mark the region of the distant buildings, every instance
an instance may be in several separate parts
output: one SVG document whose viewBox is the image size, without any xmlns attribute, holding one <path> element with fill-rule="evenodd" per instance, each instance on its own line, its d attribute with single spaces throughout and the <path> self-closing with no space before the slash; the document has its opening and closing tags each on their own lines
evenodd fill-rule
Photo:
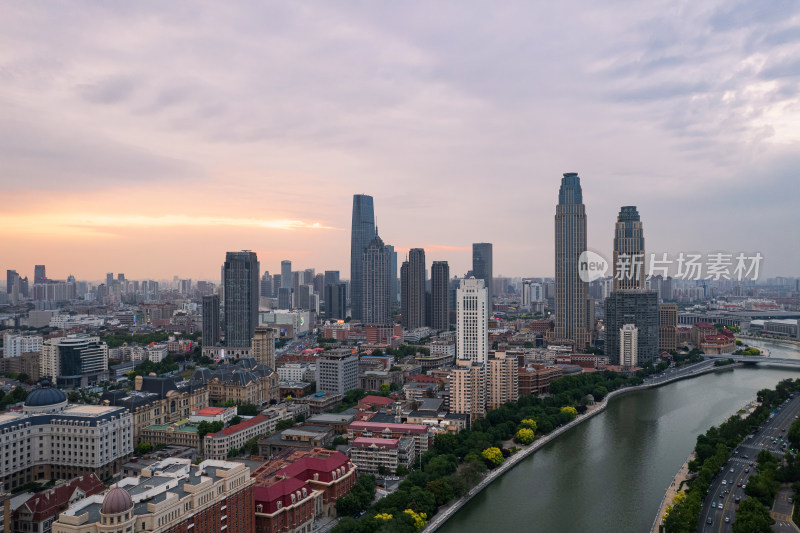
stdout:
<svg viewBox="0 0 800 533">
<path fill-rule="evenodd" d="M 413 465 L 415 458 L 415 449 L 413 439 L 406 437 L 397 439 L 387 438 L 373 438 L 359 437 L 353 441 L 349 452 L 351 460 L 361 472 L 376 474 L 381 473 L 394 474 L 399 466 L 407 468 Z"/>
<path fill-rule="evenodd" d="M 659 309 L 659 349 L 663 351 L 671 351 L 677 349 L 677 317 L 678 309 L 676 304 L 660 304 Z"/>
<path fill-rule="evenodd" d="M 493 247 L 492 243 L 473 243 L 472 248 L 472 276 L 478 279 L 482 279 L 487 290 L 490 291 L 489 298 L 490 303 L 493 295 Z"/>
<path fill-rule="evenodd" d="M 586 215 L 582 197 L 580 179 L 577 173 L 565 173 L 562 178 L 555 218 L 555 329 L 551 337 L 556 344 L 566 339 L 571 341 L 576 350 L 580 350 L 591 343 L 592 337 L 590 319 L 587 309 L 588 299 L 588 284 L 581 279 L 579 260 L 582 253 L 587 250 L 586 233 Z"/>
<path fill-rule="evenodd" d="M 362 277 L 363 267 L 363 253 L 376 234 L 374 218 L 373 198 L 369 195 L 355 194 L 353 200 L 351 235 L 351 271 L 350 275 L 351 293 L 351 315 L 353 319 L 362 319 L 363 303 L 362 299 L 363 289 L 363 281 Z"/>
<path fill-rule="evenodd" d="M 362 323 L 367 324 L 387 325 L 391 323 L 390 284 L 390 269 L 391 263 L 390 258 L 382 239 L 376 234 L 363 251 L 361 272 L 362 280 L 362 288 L 360 296 L 362 302 L 361 319 Z"/>
<path fill-rule="evenodd" d="M 408 260 L 401 265 L 401 302 L 402 324 L 405 329 L 412 330 L 426 326 L 426 296 L 425 251 L 420 248 L 413 248 L 409 251 Z"/>
<path fill-rule="evenodd" d="M 224 275 L 225 346 L 237 348 L 249 347 L 256 327 L 258 323 L 258 307 L 260 290 L 259 285 L 259 265 L 255 252 L 244 251 L 240 252 L 227 252 L 223 269 Z"/>
<path fill-rule="evenodd" d="M 445 261 L 433 261 L 431 269 L 431 309 L 430 313 L 431 319 L 430 327 L 438 331 L 449 330 L 449 264 Z"/>
<path fill-rule="evenodd" d="M 17 334 L 5 332 L 3 336 L 4 341 L 3 350 L 3 358 L 12 358 L 19 357 L 24 353 L 41 352 L 43 341 L 43 337 L 36 335 L 27 335 L 20 333 Z"/>
<path fill-rule="evenodd" d="M 613 247 L 613 291 L 624 290 L 645 289 L 644 257 L 645 245 L 642 222 L 636 206 L 622 206 L 615 227 L 615 233 Z"/>
<path fill-rule="evenodd" d="M 219 366 L 214 370 L 203 368 L 196 369 L 191 380 L 204 384 L 208 388 L 209 402 L 216 403 L 224 403 L 230 401 L 237 405 L 248 404 L 259 406 L 279 399 L 279 376 L 272 368 L 258 363 L 252 358 L 242 358 L 235 364 L 224 364 Z"/>
<path fill-rule="evenodd" d="M 344 320 L 347 316 L 346 310 L 347 306 L 347 285 L 344 283 L 335 282 L 326 285 L 325 290 L 325 318 L 328 320 Z"/>
</svg>

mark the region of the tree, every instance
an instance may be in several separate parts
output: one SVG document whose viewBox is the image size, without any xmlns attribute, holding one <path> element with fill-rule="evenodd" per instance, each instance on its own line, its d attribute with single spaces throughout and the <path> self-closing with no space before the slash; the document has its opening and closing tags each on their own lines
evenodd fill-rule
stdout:
<svg viewBox="0 0 800 533">
<path fill-rule="evenodd" d="M 735 522 L 733 524 L 733 533 L 770 533 L 775 522 L 771 517 L 767 508 L 762 505 L 757 499 L 746 499 L 740 503 Z"/>
<path fill-rule="evenodd" d="M 505 459 L 504 458 L 499 448 L 495 447 L 491 447 L 482 451 L 481 455 L 492 467 L 496 467 L 503 463 Z"/>
<path fill-rule="evenodd" d="M 232 417 L 229 423 L 230 426 L 233 426 L 242 422 L 242 419 L 239 415 Z"/>
<path fill-rule="evenodd" d="M 787 438 L 793 448 L 796 449 L 800 448 L 800 419 L 798 419 L 793 421 L 787 433 Z"/>
<path fill-rule="evenodd" d="M 526 419 L 521 420 L 520 425 L 527 428 L 532 429 L 530 430 L 536 431 L 537 427 L 537 422 L 533 419 L 528 418 Z"/>
<path fill-rule="evenodd" d="M 150 454 L 153 448 L 150 442 L 142 442 L 135 447 L 134 452 L 135 454 L 140 456 Z"/>
<path fill-rule="evenodd" d="M 408 468 L 402 465 L 399 465 L 396 470 L 395 474 L 398 476 L 405 476 L 409 474 Z"/>
<path fill-rule="evenodd" d="M 423 512 L 424 513 L 416 513 L 411 509 L 407 509 L 403 512 L 408 515 L 413 519 L 414 523 L 415 531 L 419 532 L 426 524 L 427 514 Z"/>
<path fill-rule="evenodd" d="M 276 431 L 282 431 L 288 429 L 292 427 L 294 423 L 292 419 L 286 419 L 278 422 L 277 421 L 276 427 Z"/>
<path fill-rule="evenodd" d="M 515 441 L 521 444 L 526 445 L 531 444 L 533 441 L 535 436 L 534 431 L 528 428 L 520 428 L 515 435 Z"/>
<path fill-rule="evenodd" d="M 569 415 L 571 419 L 573 419 L 578 416 L 577 415 L 577 410 L 573 407 L 569 406 L 565 406 L 560 409 L 560 412 Z"/>
<path fill-rule="evenodd" d="M 439 479 L 437 480 L 431 481 L 426 484 L 425 490 L 433 495 L 437 506 L 445 505 L 447 503 L 454 497 L 453 487 L 444 479 Z"/>
<path fill-rule="evenodd" d="M 243 404 L 237 407 L 237 414 L 243 416 L 254 416 L 258 415 L 260 410 L 258 406 L 251 404 Z"/>
<path fill-rule="evenodd" d="M 385 383 L 380 386 L 380 391 L 381 395 L 386 397 L 390 396 L 391 388 L 390 384 Z"/>
</svg>

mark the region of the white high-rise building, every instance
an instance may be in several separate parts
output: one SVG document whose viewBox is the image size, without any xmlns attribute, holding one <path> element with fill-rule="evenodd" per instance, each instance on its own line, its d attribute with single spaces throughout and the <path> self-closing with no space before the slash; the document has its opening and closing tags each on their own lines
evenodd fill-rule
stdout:
<svg viewBox="0 0 800 533">
<path fill-rule="evenodd" d="M 36 335 L 26 335 L 20 334 L 4 333 L 4 358 L 19 357 L 24 353 L 35 352 L 42 352 L 43 337 Z"/>
<path fill-rule="evenodd" d="M 620 364 L 623 368 L 628 369 L 636 367 L 638 360 L 638 328 L 633 324 L 625 324 L 620 330 Z"/>
<path fill-rule="evenodd" d="M 488 355 L 488 319 L 489 305 L 488 292 L 483 280 L 472 277 L 468 279 L 461 280 L 457 293 L 457 358 L 483 364 L 487 363 Z"/>
<path fill-rule="evenodd" d="M 522 281 L 522 306 L 529 306 L 534 302 L 539 302 L 544 300 L 543 288 L 541 284 L 532 280 L 526 279 Z"/>
</svg>

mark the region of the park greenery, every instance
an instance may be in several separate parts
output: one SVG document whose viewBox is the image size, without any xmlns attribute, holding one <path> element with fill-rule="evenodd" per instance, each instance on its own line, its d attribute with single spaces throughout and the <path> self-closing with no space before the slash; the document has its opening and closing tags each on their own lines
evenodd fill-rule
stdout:
<svg viewBox="0 0 800 533">
<path fill-rule="evenodd" d="M 161 375 L 177 371 L 179 368 L 172 355 L 167 355 L 166 357 L 157 363 L 149 360 L 146 360 L 135 366 L 134 369 L 126 373 L 129 377 L 140 376 L 147 376 L 151 374 Z"/>
<path fill-rule="evenodd" d="M 747 347 L 742 349 L 737 350 L 732 354 L 734 355 L 753 356 L 757 356 L 761 355 L 761 351 L 759 349 L 751 347 Z"/>
<path fill-rule="evenodd" d="M 22 402 L 27 398 L 28 392 L 21 387 L 15 387 L 8 394 L 4 391 L 0 390 L 0 410 L 4 410 L 10 405 Z"/>
<path fill-rule="evenodd" d="M 552 382 L 549 397 L 526 396 L 488 412 L 485 417 L 474 421 L 471 428 L 455 434 L 436 434 L 432 447 L 422 456 L 409 473 L 405 467 L 399 468 L 395 475 L 407 475 L 396 491 L 372 504 L 353 505 L 364 500 L 346 502 L 342 519 L 333 530 L 334 533 L 416 532 L 416 527 L 406 510 L 410 510 L 427 519 L 435 515 L 437 508 L 467 494 L 470 489 L 479 483 L 488 470 L 497 466 L 514 452 L 506 447 L 522 429 L 544 435 L 572 421 L 588 402 L 587 396 L 591 395 L 597 400 L 601 400 L 609 393 L 620 388 L 643 383 L 641 377 L 626 377 L 615 372 L 605 371 L 564 377 Z M 352 517 L 364 513 L 360 521 Z"/>
<path fill-rule="evenodd" d="M 730 417 L 718 427 L 713 427 L 698 437 L 695 449 L 695 458 L 689 462 L 689 470 L 698 475 L 691 481 L 684 497 L 672 506 L 664 521 L 664 533 L 688 533 L 696 530 L 704 498 L 713 479 L 726 464 L 733 450 L 746 436 L 754 431 L 770 417 L 770 411 L 789 398 L 790 394 L 800 390 L 800 380 L 787 379 L 779 382 L 774 390 L 764 389 L 758 391 L 757 398 L 760 403 L 745 419 L 736 414 Z M 746 487 L 747 494 L 752 496 L 751 501 L 763 503 L 769 499 L 768 494 L 773 494 L 774 481 L 789 474 L 776 470 L 771 474 L 771 460 L 760 452 L 759 457 L 759 472 L 751 477 Z M 755 526 L 760 523 L 763 513 L 755 508 L 754 504 L 750 503 L 746 506 L 741 506 L 736 521 Z M 734 531 L 762 531 L 762 529 L 743 529 L 734 522 Z"/>
</svg>

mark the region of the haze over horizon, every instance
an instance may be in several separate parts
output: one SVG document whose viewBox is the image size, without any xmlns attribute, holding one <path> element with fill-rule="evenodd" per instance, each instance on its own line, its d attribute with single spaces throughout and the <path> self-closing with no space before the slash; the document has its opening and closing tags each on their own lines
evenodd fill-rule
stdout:
<svg viewBox="0 0 800 533">
<path fill-rule="evenodd" d="M 763 277 L 800 275 L 798 170 L 800 151 L 800 2 L 626 3 L 574 2 L 533 7 L 522 1 L 493 5 L 474 2 L 332 5 L 323 2 L 207 5 L 185 3 L 85 4 L 0 4 L 0 184 L 3 190 L 1 267 L 32 277 L 34 264 L 46 264 L 48 277 L 99 280 L 108 272 L 124 272 L 129 279 L 185 278 L 218 280 L 225 252 L 246 249 L 257 252 L 262 271 L 279 272 L 281 259 L 291 259 L 294 269 L 338 270 L 348 278 L 352 194 L 372 194 L 380 236 L 403 256 L 410 247 L 423 247 L 428 261 L 447 260 L 454 275 L 470 270 L 472 242 L 492 242 L 495 276 L 553 276 L 553 217 L 562 173 L 579 172 L 587 214 L 589 247 L 610 258 L 616 215 L 622 205 L 636 205 L 642 218 L 647 252 L 761 252 Z"/>
</svg>

